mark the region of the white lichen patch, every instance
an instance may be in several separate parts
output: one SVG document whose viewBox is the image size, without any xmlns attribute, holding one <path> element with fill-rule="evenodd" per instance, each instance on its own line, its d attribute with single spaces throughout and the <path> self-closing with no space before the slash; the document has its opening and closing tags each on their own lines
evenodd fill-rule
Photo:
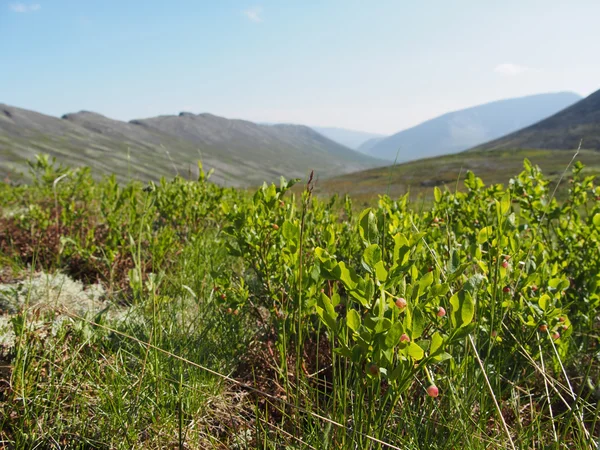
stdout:
<svg viewBox="0 0 600 450">
<path fill-rule="evenodd" d="M 106 309 L 110 304 L 105 297 L 105 289 L 99 284 L 87 286 L 61 273 L 48 274 L 44 273 L 37 273 L 24 280 L 7 284 L 0 284 L 0 350 L 5 350 L 14 346 L 15 338 L 11 318 L 18 313 L 26 313 L 28 329 L 35 329 L 52 320 L 52 333 L 61 326 L 62 322 L 72 315 L 83 317 L 89 317 Z"/>
<path fill-rule="evenodd" d="M 12 315 L 22 310 L 57 311 L 64 310 L 77 315 L 84 315 L 90 313 L 97 313 L 106 307 L 104 288 L 98 284 L 84 286 L 80 281 L 76 281 L 61 273 L 48 274 L 44 273 L 38 273 L 25 280 L 16 283 L 0 285 L 0 309 Z"/>
</svg>

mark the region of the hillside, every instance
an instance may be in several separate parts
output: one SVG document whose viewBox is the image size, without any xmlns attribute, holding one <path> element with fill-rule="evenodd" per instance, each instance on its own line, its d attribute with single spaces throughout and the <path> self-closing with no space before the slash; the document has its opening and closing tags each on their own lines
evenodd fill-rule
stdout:
<svg viewBox="0 0 600 450">
<path fill-rule="evenodd" d="M 381 137 L 374 137 L 362 143 L 357 149 L 359 151 L 366 154 L 370 154 L 371 151 L 373 147 L 383 140 L 387 138 L 383 136 Z"/>
<path fill-rule="evenodd" d="M 551 150 L 533 150 L 501 150 L 493 152 L 482 151 L 466 152 L 426 159 L 344 175 L 321 181 L 316 191 L 323 194 L 349 194 L 353 197 L 369 203 L 379 195 L 388 193 L 394 198 L 409 192 L 415 198 L 422 195 L 431 196 L 434 186 L 445 186 L 452 190 L 463 187 L 462 179 L 468 170 L 472 171 L 487 184 L 506 183 L 523 169 L 523 158 L 528 158 L 533 164 L 537 164 L 550 179 L 555 179 L 562 174 L 573 156 L 573 152 L 566 152 Z M 577 159 L 586 165 L 586 173 L 600 174 L 600 153 L 593 151 L 581 151 Z"/>
<path fill-rule="evenodd" d="M 584 99 L 561 111 L 548 118 L 526 128 L 515 132 L 477 147 L 477 150 L 493 150 L 509 148 L 533 148 L 556 149 L 560 150 L 577 148 L 581 139 L 583 148 L 600 150 L 600 89 Z"/>
<path fill-rule="evenodd" d="M 335 127 L 314 127 L 313 125 L 312 129 L 332 140 L 352 149 L 353 149 L 363 152 L 363 145 L 372 140 L 384 138 L 385 136 L 380 134 Z"/>
<path fill-rule="evenodd" d="M 176 116 L 164 116 L 127 122 L 114 120 L 92 112 L 83 111 L 58 118 L 19 108 L 0 104 L 0 176 L 16 177 L 18 172 L 26 172 L 26 160 L 39 153 L 49 153 L 60 161 L 74 165 L 90 165 L 96 173 L 115 173 L 121 180 L 132 178 L 156 180 L 162 176 L 197 174 L 197 161 L 201 158 L 206 169 L 215 168 L 212 180 L 223 185 L 247 186 L 277 179 L 281 174 L 288 178 L 305 176 L 308 171 L 315 169 L 322 178 L 380 165 L 380 161 L 347 148 L 321 135 L 308 127 L 292 125 L 260 125 L 240 120 L 232 120 L 207 114 L 182 113 Z"/>
<path fill-rule="evenodd" d="M 370 149 L 369 154 L 376 157 L 393 161 L 398 153 L 398 161 L 402 162 L 459 152 L 533 124 L 571 105 L 582 98 L 576 94 L 567 92 L 543 94 L 497 101 L 445 114 L 393 135 L 379 142 Z"/>
</svg>

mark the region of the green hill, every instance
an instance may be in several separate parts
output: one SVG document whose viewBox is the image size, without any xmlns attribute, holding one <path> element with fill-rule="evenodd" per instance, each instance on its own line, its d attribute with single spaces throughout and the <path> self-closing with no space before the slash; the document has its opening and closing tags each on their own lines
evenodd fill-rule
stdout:
<svg viewBox="0 0 600 450">
<path fill-rule="evenodd" d="M 409 192 L 414 197 L 432 195 L 433 186 L 447 187 L 452 190 L 463 187 L 462 179 L 468 170 L 472 171 L 487 184 L 506 183 L 522 170 L 525 158 L 538 165 L 550 179 L 555 179 L 563 173 L 573 156 L 574 151 L 530 150 L 509 150 L 466 152 L 415 161 L 387 167 L 377 168 L 323 180 L 318 185 L 317 192 L 326 193 L 350 194 L 354 198 L 369 202 L 381 194 L 389 193 L 394 198 Z M 581 151 L 576 159 L 586 165 L 585 171 L 591 173 L 600 173 L 600 153 L 595 151 Z"/>
<path fill-rule="evenodd" d="M 304 126 L 288 125 L 262 125 L 240 120 L 232 120 L 208 114 L 182 113 L 176 116 L 164 116 L 128 122 L 114 120 L 95 113 L 83 111 L 58 118 L 23 109 L 0 104 L 0 175 L 15 178 L 19 172 L 26 172 L 26 160 L 39 153 L 48 153 L 60 161 L 74 165 L 90 165 L 97 174 L 115 173 L 119 179 L 137 178 L 146 180 L 179 174 L 197 176 L 197 161 L 201 158 L 206 169 L 215 168 L 213 180 L 222 185 L 246 186 L 274 180 L 283 175 L 288 178 L 305 176 L 312 168 L 322 177 L 337 175 L 380 165 L 381 161 L 345 147 Z"/>
</svg>

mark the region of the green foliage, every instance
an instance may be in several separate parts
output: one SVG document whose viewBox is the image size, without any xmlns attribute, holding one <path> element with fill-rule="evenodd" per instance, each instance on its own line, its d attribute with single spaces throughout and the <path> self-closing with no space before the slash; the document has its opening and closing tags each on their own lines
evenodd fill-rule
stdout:
<svg viewBox="0 0 600 450">
<path fill-rule="evenodd" d="M 261 420 L 291 430 L 316 448 L 374 448 L 372 437 L 408 448 L 488 448 L 482 433 L 501 433 L 499 414 L 511 408 L 517 418 L 508 424 L 521 448 L 551 444 L 559 434 L 576 446 L 584 442 L 597 413 L 594 397 L 583 381 L 599 376 L 595 354 L 600 301 L 600 189 L 580 164 L 574 164 L 566 198 L 560 202 L 539 168 L 525 159 L 523 171 L 506 185 L 487 185 L 471 171 L 465 175 L 463 192 L 434 188 L 431 209 L 416 211 L 405 196 L 397 199 L 382 195 L 375 206 L 356 212 L 350 198 L 323 200 L 313 197 L 310 181 L 301 193 L 290 189 L 298 180 L 263 185 L 252 195 L 210 184 L 200 164 L 197 182 L 178 178 L 143 185 L 134 182 L 121 186 L 113 176 L 95 183 L 86 170 L 73 171 L 41 158 L 31 166 L 36 178 L 30 187 L 0 185 L 4 209 L 19 212 L 4 217 L 0 240 L 1 257 L 70 273 L 87 281 L 99 277 L 116 303 L 131 305 L 142 315 L 137 322 L 120 322 L 120 330 L 187 360 L 208 362 L 216 370 L 225 370 L 271 394 L 268 406 L 259 401 L 243 417 L 253 414 L 254 447 L 271 440 L 273 431 L 262 430 Z M 126 400 L 117 409 L 123 421 L 129 409 L 167 415 L 181 406 L 184 373 L 197 385 L 203 380 L 189 373 L 182 362 L 121 337 L 115 347 L 115 336 L 80 324 L 55 338 L 63 346 L 93 345 L 101 354 L 118 355 L 113 375 Z M 27 391 L 30 403 L 20 408 L 8 438 L 29 445 L 35 444 L 34 411 L 44 407 L 29 354 L 40 354 L 52 364 L 60 365 L 26 324 L 26 312 L 12 319 L 20 347 L 14 359 L 20 378 L 15 378 L 13 400 Z M 40 249 L 31 255 L 24 253 L 22 243 L 39 236 L 36 230 L 57 236 L 45 259 Z M 141 400 L 124 387 L 141 368 L 149 375 L 148 398 Z M 539 433 L 527 429 L 519 417 L 523 398 L 543 419 L 535 423 Z M 80 424 L 48 431 L 58 439 L 68 433 L 86 435 L 87 429 Z M 570 398 L 556 431 L 555 403 Z M 253 353 L 255 360 L 242 358 L 250 341 L 264 353 Z M 426 398 L 426 387 L 439 386 L 440 399 Z M 187 414 L 204 409 L 202 401 L 187 403 Z M 108 399 L 87 414 L 106 414 Z M 89 352 L 79 363 L 99 364 Z M 317 417 L 325 417 L 347 428 L 333 427 Z M 73 343 L 59 340 L 74 332 Z M 549 380 L 559 396 L 550 397 Z M 122 364 L 122 351 L 132 360 Z M 287 404 L 272 399 L 279 394 Z M 64 394 L 56 392 L 56 405 Z"/>
</svg>

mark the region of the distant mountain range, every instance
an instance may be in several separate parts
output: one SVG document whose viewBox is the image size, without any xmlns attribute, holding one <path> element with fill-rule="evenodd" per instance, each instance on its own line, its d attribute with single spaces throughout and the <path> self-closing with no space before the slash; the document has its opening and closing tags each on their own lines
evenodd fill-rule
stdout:
<svg viewBox="0 0 600 450">
<path fill-rule="evenodd" d="M 342 128 L 330 127 L 316 127 L 312 127 L 316 131 L 332 140 L 352 149 L 360 151 L 364 153 L 362 147 L 365 143 L 373 140 L 374 139 L 380 139 L 385 137 L 384 135 Z"/>
<path fill-rule="evenodd" d="M 576 149 L 582 140 L 582 148 L 600 150 L 600 89 L 584 99 L 540 122 L 477 147 L 476 150 L 490 150 L 524 148 L 571 150 Z"/>
<path fill-rule="evenodd" d="M 25 160 L 39 153 L 48 153 L 61 162 L 73 165 L 89 165 L 97 173 L 116 173 L 119 179 L 135 178 L 156 180 L 163 176 L 197 174 L 197 160 L 202 159 L 205 169 L 215 168 L 213 180 L 223 185 L 246 186 L 276 180 L 281 174 L 288 178 L 305 176 L 313 168 L 318 176 L 325 177 L 382 165 L 382 161 L 357 152 L 327 138 L 308 127 L 299 125 L 261 125 L 241 120 L 232 120 L 208 114 L 181 113 L 175 116 L 163 116 L 127 122 L 114 120 L 92 112 L 83 111 L 58 118 L 19 108 L 0 104 L 0 175 L 15 177 L 16 172 L 26 172 Z"/>
<path fill-rule="evenodd" d="M 427 121 L 374 143 L 368 150 L 368 154 L 376 157 L 393 161 L 398 154 L 398 162 L 403 162 L 453 153 L 471 148 L 533 124 L 558 112 L 581 99 L 579 95 L 569 92 L 541 94 L 497 101 L 449 113 Z"/>
</svg>

